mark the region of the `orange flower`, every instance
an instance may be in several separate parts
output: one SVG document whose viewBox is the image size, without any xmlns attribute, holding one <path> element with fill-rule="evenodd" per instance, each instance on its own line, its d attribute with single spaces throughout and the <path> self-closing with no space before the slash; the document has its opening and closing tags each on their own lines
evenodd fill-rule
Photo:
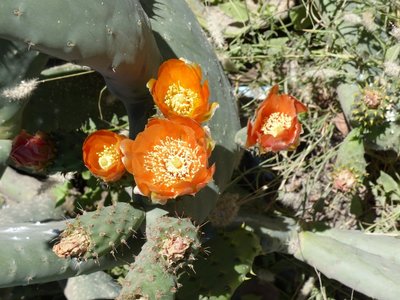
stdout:
<svg viewBox="0 0 400 300">
<path fill-rule="evenodd" d="M 151 198 L 155 202 L 163 204 L 169 199 L 175 198 L 182 195 L 193 195 L 205 186 L 211 180 L 215 170 L 215 166 L 208 168 L 208 159 L 211 153 L 213 146 L 209 137 L 199 123 L 188 118 L 177 117 L 172 120 L 164 119 L 151 119 L 143 132 L 139 133 L 134 141 L 130 140 L 124 140 L 121 144 L 121 149 L 124 155 L 123 161 L 127 170 L 134 175 L 136 186 L 140 193 Z"/>
<path fill-rule="evenodd" d="M 106 182 L 112 182 L 120 179 L 125 172 L 125 168 L 121 160 L 122 156 L 119 148 L 120 144 L 126 137 L 107 130 L 98 130 L 87 137 L 84 142 L 82 147 L 83 153 L 83 159 L 86 166 L 91 172 L 95 176 L 100 178 Z"/>
<path fill-rule="evenodd" d="M 53 159 L 55 155 L 55 150 L 53 142 L 50 139 L 45 133 L 38 131 L 34 136 L 29 134 L 23 129 L 20 134 L 15 137 L 12 143 L 12 148 L 10 154 L 11 159 L 19 166 L 25 167 L 37 171 L 42 171 Z"/>
<path fill-rule="evenodd" d="M 209 89 L 207 79 L 202 85 L 202 75 L 200 65 L 181 59 L 170 59 L 161 65 L 158 72 L 158 80 L 151 79 L 147 84 L 156 104 L 164 115 L 165 117 L 178 116 L 188 117 L 201 123 L 210 119 L 218 106 L 215 101 L 211 106 L 208 101 L 209 95 Z"/>
<path fill-rule="evenodd" d="M 307 108 L 300 102 L 291 95 L 283 94 L 278 94 L 279 87 L 275 84 L 271 89 L 269 94 L 257 109 L 254 122 L 249 120 L 247 130 L 247 139 L 246 146 L 251 147 L 257 143 L 261 153 L 270 151 L 293 150 L 298 146 L 301 129 L 301 125 L 299 122 L 297 117 L 298 113 L 306 112 Z"/>
</svg>

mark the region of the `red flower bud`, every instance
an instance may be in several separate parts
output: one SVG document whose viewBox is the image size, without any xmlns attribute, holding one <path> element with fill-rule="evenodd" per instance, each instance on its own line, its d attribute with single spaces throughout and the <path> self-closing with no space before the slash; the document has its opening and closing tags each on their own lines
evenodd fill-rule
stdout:
<svg viewBox="0 0 400 300">
<path fill-rule="evenodd" d="M 44 169 L 51 161 L 55 155 L 55 150 L 53 144 L 45 133 L 41 132 L 37 132 L 34 136 L 29 134 L 24 130 L 22 130 L 21 133 L 14 138 L 10 155 L 11 159 L 19 166 L 20 166 L 32 169 L 36 171 L 40 171 Z"/>
</svg>

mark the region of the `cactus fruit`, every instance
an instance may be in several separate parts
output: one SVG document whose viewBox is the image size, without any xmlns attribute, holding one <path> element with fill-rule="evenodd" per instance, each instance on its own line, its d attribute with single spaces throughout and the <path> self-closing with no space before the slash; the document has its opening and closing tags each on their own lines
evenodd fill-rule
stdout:
<svg viewBox="0 0 400 300">
<path fill-rule="evenodd" d="M 351 118 L 357 127 L 358 126 L 365 128 L 369 128 L 381 125 L 386 122 L 385 117 L 385 108 L 387 105 L 388 98 L 385 91 L 381 89 L 369 87 L 366 87 L 359 92 L 355 96 L 354 102 L 352 106 Z"/>
<path fill-rule="evenodd" d="M 193 267 L 196 273 L 192 274 L 187 273 L 182 275 L 180 281 L 182 288 L 178 290 L 176 299 L 229 299 L 235 290 L 246 278 L 246 274 L 250 272 L 253 261 L 256 255 L 260 254 L 260 242 L 258 237 L 253 233 L 242 228 L 226 232 L 220 231 L 208 242 L 203 245 L 210 254 L 195 261 Z"/>
<path fill-rule="evenodd" d="M 386 93 L 387 95 L 379 96 L 378 94 L 377 98 L 382 98 L 378 108 L 364 108 L 367 107 L 365 103 L 361 104 L 356 104 L 356 98 L 364 94 L 357 85 L 342 84 L 337 88 L 338 98 L 347 120 L 355 125 L 360 127 L 363 141 L 365 142 L 365 146 L 373 150 L 382 151 L 386 151 L 391 150 L 398 154 L 400 151 L 400 131 L 400 127 L 397 123 L 398 105 L 394 103 L 397 101 L 396 91 L 392 91 L 393 87 L 385 92 L 379 90 L 375 93 Z M 370 103 L 374 103 L 377 101 L 370 100 L 376 97 L 366 97 L 371 99 L 366 102 Z M 356 105 L 361 105 L 364 109 L 358 109 Z M 355 115 L 359 120 L 354 120 Z M 373 91 L 371 95 L 375 95 Z"/>
<path fill-rule="evenodd" d="M 106 254 L 115 254 L 116 248 L 120 245 L 125 243 L 135 232 L 141 224 L 144 219 L 144 212 L 134 208 L 129 204 L 120 202 L 112 206 L 101 208 L 94 212 L 84 214 L 76 218 L 73 223 L 68 223 L 66 228 L 60 236 L 60 241 L 54 245 L 53 250 L 59 257 L 74 257 L 80 259 L 97 258 Z"/>
<path fill-rule="evenodd" d="M 186 266 L 190 266 L 200 248 L 200 244 L 198 228 L 193 225 L 189 219 L 183 219 L 167 217 L 160 217 L 153 222 L 147 225 L 146 231 L 147 241 L 143 247 L 141 252 L 136 259 L 124 281 L 118 300 L 135 299 L 174 299 L 175 292 L 179 286 L 178 281 L 182 268 Z"/>
</svg>

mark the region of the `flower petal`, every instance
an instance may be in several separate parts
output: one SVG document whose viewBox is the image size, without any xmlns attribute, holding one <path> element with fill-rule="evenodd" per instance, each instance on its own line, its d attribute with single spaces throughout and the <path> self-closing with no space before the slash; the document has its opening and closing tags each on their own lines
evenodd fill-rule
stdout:
<svg viewBox="0 0 400 300">
<path fill-rule="evenodd" d="M 257 109 L 255 114 L 254 121 L 248 121 L 247 130 L 247 137 L 246 146 L 251 147 L 257 144 L 261 153 L 272 151 L 290 150 L 294 150 L 299 143 L 299 139 L 301 131 L 301 125 L 297 117 L 298 114 L 307 111 L 307 107 L 291 95 L 283 94 L 278 94 L 278 86 L 274 85 L 271 89 L 266 99 L 260 105 Z"/>
</svg>

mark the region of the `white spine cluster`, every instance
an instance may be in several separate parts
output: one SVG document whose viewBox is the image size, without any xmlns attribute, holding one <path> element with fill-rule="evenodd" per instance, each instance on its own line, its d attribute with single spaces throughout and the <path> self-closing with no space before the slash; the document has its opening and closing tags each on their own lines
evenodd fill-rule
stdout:
<svg viewBox="0 0 400 300">
<path fill-rule="evenodd" d="M 31 79 L 26 81 L 22 81 L 17 85 L 13 87 L 4 89 L 5 90 L 1 91 L 1 96 L 9 100 L 10 101 L 20 101 L 28 99 L 39 84 L 38 80 L 35 78 L 36 79 Z"/>
</svg>

